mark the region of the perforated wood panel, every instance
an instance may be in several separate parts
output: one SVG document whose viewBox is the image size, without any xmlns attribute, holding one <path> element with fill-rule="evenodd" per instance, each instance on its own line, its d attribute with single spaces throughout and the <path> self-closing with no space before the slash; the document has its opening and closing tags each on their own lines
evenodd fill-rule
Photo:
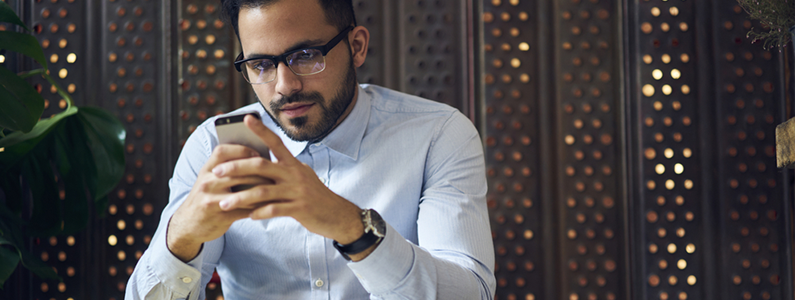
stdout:
<svg viewBox="0 0 795 300">
<path fill-rule="evenodd" d="M 181 146 L 200 123 L 210 116 L 227 112 L 242 105 L 244 100 L 240 93 L 234 93 L 234 84 L 240 82 L 241 77 L 233 66 L 233 62 L 239 51 L 234 51 L 237 40 L 231 27 L 220 19 L 219 10 L 219 1 L 180 1 L 178 12 L 178 47 L 177 54 L 179 58 L 179 87 L 178 92 L 180 99 L 178 106 L 179 110 L 178 135 Z"/>
<path fill-rule="evenodd" d="M 791 278 L 790 248 L 789 217 L 777 213 L 787 209 L 790 195 L 787 187 L 780 184 L 788 178 L 775 171 L 773 137 L 775 124 L 782 122 L 787 111 L 780 82 L 775 78 L 782 78 L 779 58 L 744 38 L 751 25 L 740 8 L 734 5 L 685 1 L 643 1 L 630 6 L 631 27 L 630 48 L 634 50 L 630 65 L 630 112 L 638 112 L 630 136 L 638 136 L 635 175 L 642 179 L 634 185 L 639 199 L 636 214 L 640 228 L 635 236 L 640 243 L 631 245 L 637 256 L 632 270 L 642 273 L 643 282 L 634 282 L 635 296 L 650 299 L 753 299 L 792 298 L 791 286 L 781 287 L 782 278 Z M 704 22 L 711 19 L 715 25 Z"/>
<path fill-rule="evenodd" d="M 415 0 L 403 1 L 393 0 L 373 1 L 353 0 L 358 25 L 366 26 L 371 33 L 370 45 L 366 62 L 357 72 L 359 82 L 377 84 L 451 105 L 474 119 L 474 95 L 470 83 L 474 59 L 470 43 L 475 39 L 470 34 L 472 17 L 467 18 L 473 1 L 429 0 Z"/>
<path fill-rule="evenodd" d="M 63 0 L 59 1 L 29 1 L 28 3 L 18 2 L 18 6 L 29 5 L 30 9 L 28 14 L 21 16 L 26 19 L 43 49 L 49 66 L 50 73 L 59 85 L 79 104 L 87 104 L 85 98 L 91 93 L 85 90 L 85 67 L 89 61 L 88 50 L 85 45 L 87 26 L 85 19 L 85 4 L 72 0 Z M 88 291 L 82 282 L 88 271 L 82 258 L 91 246 L 91 234 L 79 234 L 70 236 L 35 238 L 29 246 L 30 251 L 53 267 L 57 274 L 63 278 L 63 282 L 53 281 L 35 281 L 30 292 L 32 296 L 46 299 L 51 298 L 83 297 Z M 46 118 L 65 109 L 68 103 L 57 93 L 56 88 L 41 77 L 35 77 L 30 80 L 45 99 L 45 110 L 42 117 Z M 42 67 L 29 61 L 20 61 L 20 70 L 28 70 Z"/>
<path fill-rule="evenodd" d="M 783 67 L 781 54 L 776 51 L 765 51 L 757 44 L 751 44 L 743 37 L 751 27 L 761 27 L 758 23 L 747 20 L 741 8 L 736 5 L 716 6 L 717 43 L 713 53 L 716 60 L 717 112 L 716 127 L 721 133 L 718 140 L 720 197 L 719 225 L 723 229 L 717 249 L 722 255 L 719 283 L 725 287 L 721 294 L 721 298 L 752 299 L 792 299 L 791 272 L 792 258 L 790 216 L 792 194 L 788 192 L 791 173 L 775 169 L 775 126 L 785 121 L 784 86 L 781 74 Z"/>
<path fill-rule="evenodd" d="M 63 0 L 61 1 L 38 1 L 38 3 L 30 3 L 31 7 L 30 17 L 33 31 L 45 51 L 45 55 L 48 62 L 51 74 L 63 88 L 67 90 L 73 98 L 82 99 L 87 95 L 86 91 L 76 89 L 78 85 L 83 85 L 85 72 L 80 66 L 86 58 L 87 50 L 84 44 L 86 28 L 84 3 L 75 2 L 75 0 Z M 45 99 L 45 111 L 42 117 L 48 117 L 63 110 L 67 104 L 57 93 L 57 89 L 42 78 L 38 77 L 32 80 L 36 89 L 41 91 Z M 24 69 L 41 68 L 38 64 L 24 65 Z"/>
<path fill-rule="evenodd" d="M 696 11 L 693 1 L 672 2 L 642 2 L 637 7 L 638 26 L 633 34 L 639 45 L 632 57 L 637 66 L 639 82 L 632 84 L 634 93 L 630 94 L 639 109 L 637 127 L 640 137 L 638 150 L 643 154 L 639 167 L 640 180 L 636 183 L 642 193 L 638 199 L 639 215 L 638 224 L 642 242 L 632 245 L 639 249 L 638 268 L 644 270 L 641 277 L 645 281 L 642 297 L 652 299 L 699 299 L 704 296 L 705 263 L 710 260 L 708 232 L 702 230 L 706 221 L 702 210 L 704 182 L 700 180 L 702 159 L 710 159 L 699 145 L 705 137 L 696 124 L 707 121 L 698 114 L 699 109 L 709 109 L 705 102 L 699 102 L 697 88 L 709 89 L 705 81 L 701 87 L 698 81 L 695 29 Z"/>
<path fill-rule="evenodd" d="M 779 211 L 788 207 L 785 200 L 771 206 L 773 196 L 788 197 L 781 175 L 764 175 L 772 169 L 772 129 L 786 114 L 781 91 L 774 88 L 781 73 L 777 58 L 758 49 L 739 51 L 736 47 L 752 47 L 730 23 L 751 27 L 740 12 L 716 3 L 684 1 L 645 1 L 622 3 L 618 1 L 574 0 L 549 3 L 517 1 L 483 1 L 485 86 L 485 137 L 490 186 L 489 203 L 497 253 L 498 298 L 517 299 L 729 299 L 735 294 L 744 299 L 789 297 L 791 287 L 782 288 L 780 281 L 791 273 L 788 256 L 779 256 L 791 236 Z M 500 137 L 513 119 L 511 105 L 528 107 L 531 114 L 518 122 L 538 122 L 541 129 L 523 128 L 510 134 L 535 136 L 541 173 L 556 178 L 527 191 L 509 189 L 513 169 L 523 162 L 510 161 Z M 516 104 L 506 101 L 503 86 L 513 79 L 509 62 L 529 78 L 530 84 L 554 76 L 554 87 L 548 89 L 543 83 Z M 504 44 L 506 32 L 524 33 L 527 29 L 538 33 L 525 48 L 535 50 L 539 64 L 527 64 L 521 58 L 514 60 L 513 44 Z M 514 249 L 525 249 L 534 242 L 515 240 L 516 221 L 553 228 L 533 236 L 545 244 L 541 252 L 510 252 Z M 530 287 L 521 286 L 529 274 L 515 268 L 515 258 L 546 260 L 529 273 L 547 275 Z M 753 52 L 740 68 L 711 60 L 727 52 Z M 508 192 L 513 197 L 543 197 L 528 209 L 502 204 Z M 512 17 L 526 7 L 537 10 L 537 22 L 516 27 Z M 715 99 L 715 91 L 730 94 L 729 98 L 747 97 L 753 100 Z M 744 195 L 753 193 L 765 208 L 752 206 L 754 197 Z M 711 18 L 721 19 L 719 28 L 708 24 Z M 786 271 L 769 266 L 776 260 Z M 533 180 L 513 184 L 517 189 Z M 757 94 L 737 97 L 740 92 Z M 547 14 L 555 21 L 550 27 Z M 703 43 L 715 39 L 716 44 Z"/>
<path fill-rule="evenodd" d="M 499 299 L 546 299 L 550 291 L 544 288 L 544 253 L 543 217 L 541 208 L 549 202 L 542 202 L 539 177 L 539 134 L 538 77 L 534 72 L 537 67 L 538 48 L 534 44 L 539 16 L 533 1 L 486 1 L 482 8 L 482 15 L 484 40 L 485 126 L 484 136 L 486 149 L 487 174 L 489 181 L 488 205 L 492 222 L 492 233 L 497 257 L 496 272 Z"/>
<path fill-rule="evenodd" d="M 558 189 L 559 218 L 560 253 L 563 266 L 560 276 L 563 297 L 570 299 L 616 299 L 625 297 L 623 288 L 625 248 L 624 198 L 623 194 L 620 132 L 622 128 L 621 108 L 620 69 L 618 55 L 620 48 L 618 10 L 613 1 L 560 1 L 555 8 L 556 40 L 555 39 L 557 97 L 555 108 L 558 130 L 553 139 L 558 148 L 555 168 L 559 178 Z"/>
<path fill-rule="evenodd" d="M 159 220 L 159 214 L 166 196 L 164 186 L 169 174 L 164 167 L 169 165 L 161 155 L 166 149 L 161 129 L 168 124 L 161 121 L 164 113 L 161 93 L 167 82 L 161 67 L 169 61 L 163 55 L 162 10 L 161 3 L 149 1 L 130 1 L 111 0 L 102 2 L 102 62 L 103 77 L 101 105 L 117 114 L 125 125 L 128 133 L 125 148 L 127 163 L 124 178 L 112 194 L 107 218 L 101 220 L 104 229 L 97 238 L 102 242 L 103 265 L 98 272 L 109 280 L 103 287 L 103 299 L 122 299 L 128 278 L 141 255 L 148 245 Z"/>
<path fill-rule="evenodd" d="M 356 70 L 357 74 L 357 78 L 360 83 L 367 83 L 376 84 L 384 86 L 393 86 L 394 84 L 390 81 L 394 79 L 394 74 L 387 74 L 393 72 L 393 67 L 392 62 L 384 60 L 395 50 L 390 42 L 390 37 L 386 31 L 386 25 L 392 21 L 385 8 L 385 1 L 373 1 L 359 0 L 354 2 L 354 9 L 356 16 L 357 25 L 365 26 L 371 33 L 367 56 L 364 64 Z"/>
</svg>

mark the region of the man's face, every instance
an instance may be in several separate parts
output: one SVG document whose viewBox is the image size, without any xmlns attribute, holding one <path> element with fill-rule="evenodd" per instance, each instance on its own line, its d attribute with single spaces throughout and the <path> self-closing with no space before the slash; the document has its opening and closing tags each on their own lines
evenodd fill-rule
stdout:
<svg viewBox="0 0 795 300">
<path fill-rule="evenodd" d="M 305 76 L 298 76 L 282 63 L 278 64 L 276 79 L 269 83 L 252 85 L 257 97 L 267 112 L 291 139 L 301 141 L 316 141 L 326 136 L 349 112 L 352 108 L 351 102 L 355 99 L 357 89 L 354 68 L 346 37 L 325 56 L 325 70 L 317 74 Z M 340 32 L 337 28 L 327 23 L 324 13 L 317 0 L 291 0 L 281 1 L 258 8 L 241 8 L 238 21 L 240 39 L 245 58 L 257 55 L 279 55 L 288 51 L 308 47 L 324 45 Z"/>
</svg>

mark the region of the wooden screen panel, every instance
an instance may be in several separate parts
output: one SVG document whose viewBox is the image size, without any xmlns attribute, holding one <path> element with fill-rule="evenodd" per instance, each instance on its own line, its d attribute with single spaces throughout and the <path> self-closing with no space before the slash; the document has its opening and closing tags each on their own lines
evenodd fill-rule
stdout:
<svg viewBox="0 0 795 300">
<path fill-rule="evenodd" d="M 366 60 L 364 64 L 356 69 L 357 77 L 358 82 L 376 84 L 383 86 L 390 86 L 388 80 L 394 77 L 392 74 L 385 74 L 386 70 L 391 70 L 390 61 L 386 60 L 387 55 L 394 51 L 393 47 L 390 43 L 389 34 L 386 30 L 391 18 L 385 10 L 385 1 L 373 1 L 359 0 L 354 2 L 354 9 L 357 21 L 357 25 L 366 27 L 370 33 L 370 40 Z"/>
<path fill-rule="evenodd" d="M 430 1 L 418 0 L 416 1 L 398 1 L 397 14 L 394 28 L 400 28 L 397 58 L 401 63 L 400 89 L 405 92 L 448 104 L 461 110 L 465 115 L 469 115 L 467 87 L 468 55 L 466 44 L 466 6 L 468 1 L 446 1 L 440 0 Z"/>
<path fill-rule="evenodd" d="M 88 50 L 85 44 L 85 35 L 88 31 L 85 20 L 85 4 L 71 0 L 59 1 L 28 1 L 30 10 L 21 16 L 29 26 L 42 47 L 52 76 L 55 80 L 74 99 L 76 106 L 92 103 L 85 97 L 91 93 L 85 92 L 85 69 L 90 64 L 86 54 Z M 87 291 L 83 281 L 89 274 L 82 258 L 91 245 L 90 234 L 80 233 L 70 236 L 47 237 L 34 239 L 28 248 L 37 257 L 49 264 L 64 281 L 41 280 L 31 275 L 30 297 L 65 299 L 72 297 L 85 297 Z M 45 109 L 41 118 L 47 118 L 64 110 L 68 103 L 58 94 L 54 86 L 41 77 L 36 76 L 29 80 L 45 99 Z M 29 70 L 41 68 L 37 63 L 20 64 L 22 70 Z"/>
<path fill-rule="evenodd" d="M 232 27 L 220 19 L 220 3 L 216 1 L 181 1 L 177 13 L 178 19 L 174 24 L 178 29 L 178 64 L 179 68 L 177 93 L 180 100 L 177 107 L 179 120 L 177 124 L 180 148 L 198 125 L 211 116 L 231 111 L 247 103 L 242 96 L 246 90 L 236 91 L 236 88 L 251 89 L 232 64 L 239 53 L 238 43 Z M 236 83 L 246 83 L 242 86 L 235 85 Z"/>
<path fill-rule="evenodd" d="M 234 67 L 233 63 L 240 51 L 237 38 L 232 27 L 221 19 L 219 1 L 179 1 L 177 7 L 177 20 L 172 20 L 172 24 L 177 30 L 177 40 L 178 50 L 175 54 L 179 73 L 176 74 L 178 87 L 176 93 L 179 100 L 176 106 L 178 119 L 176 123 L 179 146 L 175 149 L 181 149 L 190 134 L 209 117 L 231 111 L 248 103 L 245 96 L 251 87 Z M 223 299 L 219 280 L 213 279 L 206 287 L 206 299 Z"/>
<path fill-rule="evenodd" d="M 751 27 L 760 28 L 758 23 L 749 21 L 745 13 L 737 4 L 716 7 L 716 46 L 713 54 L 716 59 L 717 110 L 716 127 L 720 133 L 718 143 L 720 198 L 719 224 L 722 230 L 717 250 L 721 253 L 722 258 L 718 283 L 726 288 L 721 289 L 721 299 L 792 299 L 791 283 L 791 253 L 787 250 L 791 241 L 790 216 L 785 212 L 790 210 L 791 194 L 786 191 L 789 173 L 776 169 L 775 148 L 775 127 L 786 120 L 782 71 L 784 65 L 778 51 L 764 51 L 760 43 L 752 44 L 745 37 Z"/>
<path fill-rule="evenodd" d="M 545 263 L 542 228 L 543 216 L 542 206 L 547 203 L 541 201 L 539 173 L 538 123 L 539 115 L 537 87 L 539 82 L 536 76 L 538 48 L 535 44 L 538 17 L 535 3 L 531 1 L 483 1 L 482 15 L 484 42 L 482 50 L 484 54 L 485 114 L 485 131 L 481 133 L 485 140 L 487 176 L 490 188 L 487 197 L 496 256 L 497 299 L 546 299 L 551 291 L 545 289 L 544 269 Z"/>
<path fill-rule="evenodd" d="M 106 282 L 98 288 L 103 299 L 123 299 L 127 282 L 139 258 L 147 247 L 157 226 L 162 205 L 167 197 L 166 183 L 169 173 L 162 168 L 168 165 L 162 155 L 168 146 L 161 140 L 166 123 L 162 123 L 163 103 L 162 93 L 167 78 L 162 70 L 167 61 L 161 54 L 161 50 L 167 44 L 162 42 L 163 33 L 161 21 L 163 8 L 159 2 L 136 0 L 123 1 L 111 0 L 102 2 L 100 24 L 102 49 L 98 58 L 102 61 L 102 78 L 97 88 L 101 89 L 100 105 L 114 113 L 123 123 L 127 132 L 125 146 L 126 164 L 125 175 L 115 190 L 111 191 L 107 217 L 99 221 L 103 230 L 96 232 L 96 244 L 101 253 L 98 273 Z"/>
<path fill-rule="evenodd" d="M 470 9 L 473 1 L 422 0 L 398 1 L 394 0 L 372 1 L 357 0 L 353 2 L 358 24 L 367 27 L 371 34 L 367 60 L 363 66 L 357 69 L 357 78 L 360 83 L 372 83 L 448 104 L 474 119 L 474 101 L 469 80 L 472 75 L 473 61 L 471 47 L 472 37 L 469 33 L 473 26 Z"/>
<path fill-rule="evenodd" d="M 558 218 L 561 262 L 560 281 L 563 297 L 570 299 L 623 299 L 624 244 L 624 208 L 621 156 L 621 89 L 619 78 L 620 60 L 616 59 L 620 44 L 616 2 L 610 1 L 560 1 L 555 8 L 556 36 L 555 40 L 557 97 L 556 104 L 557 134 L 554 138 L 558 155 L 556 163 L 560 208 Z"/>
<path fill-rule="evenodd" d="M 640 138 L 634 151 L 640 152 L 638 169 L 640 180 L 635 183 L 640 191 L 638 202 L 640 209 L 636 211 L 639 240 L 633 246 L 639 255 L 636 268 L 642 272 L 635 277 L 636 286 L 643 287 L 636 293 L 647 299 L 700 299 L 705 294 L 703 264 L 711 257 L 704 248 L 709 242 L 701 229 L 704 224 L 702 202 L 701 159 L 709 159 L 700 148 L 701 139 L 705 138 L 698 129 L 699 122 L 709 122 L 699 118 L 698 110 L 708 108 L 699 104 L 696 90 L 700 83 L 697 75 L 695 22 L 696 17 L 694 1 L 644 1 L 637 4 L 635 30 L 631 33 L 638 45 L 632 56 L 632 64 L 636 68 L 638 80 L 633 83 L 631 99 L 638 109 L 635 126 Z"/>
<path fill-rule="evenodd" d="M 71 0 L 62 0 L 60 1 L 30 1 L 30 10 L 27 23 L 39 41 L 44 51 L 51 75 L 70 95 L 78 105 L 87 104 L 85 97 L 91 94 L 81 89 L 77 89 L 78 85 L 83 86 L 86 74 L 84 67 L 88 65 L 86 54 L 88 50 L 85 44 L 85 35 L 87 31 L 85 19 L 85 4 Z M 56 88 L 40 77 L 35 77 L 30 80 L 45 99 L 45 110 L 41 118 L 47 118 L 65 109 L 67 104 L 57 93 Z M 42 68 L 36 63 L 24 65 L 23 69 L 28 70 Z"/>
<path fill-rule="evenodd" d="M 21 62 L 18 56 L 7 52 L 3 52 L 0 56 L 0 65 L 16 73 L 20 70 L 20 64 Z M 6 3 L 13 9 L 17 12 L 20 12 L 19 6 L 23 3 L 29 2 L 24 0 L 1 0 Z M 0 24 L 0 31 L 7 31 L 14 30 L 15 26 L 5 23 Z M 25 16 L 19 16 L 24 20 L 25 20 Z M 31 23 L 25 23 L 29 25 Z"/>
</svg>

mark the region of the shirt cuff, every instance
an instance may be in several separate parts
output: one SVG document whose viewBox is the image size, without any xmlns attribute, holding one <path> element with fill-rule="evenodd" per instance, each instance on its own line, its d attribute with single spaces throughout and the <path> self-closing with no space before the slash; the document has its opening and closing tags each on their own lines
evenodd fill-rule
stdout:
<svg viewBox="0 0 795 300">
<path fill-rule="evenodd" d="M 202 249 L 198 255 L 192 260 L 186 263 L 177 258 L 167 247 L 165 234 L 162 234 L 157 240 L 153 240 L 151 246 L 147 251 L 149 254 L 149 262 L 147 265 L 164 286 L 170 289 L 176 294 L 185 297 L 201 282 L 201 274 L 200 267 L 203 261 Z"/>
<path fill-rule="evenodd" d="M 395 289 L 408 275 L 412 267 L 415 256 L 414 249 L 411 243 L 403 238 L 398 232 L 387 223 L 386 235 L 379 245 L 363 260 L 356 262 L 349 262 L 348 267 L 352 270 L 366 290 L 372 294 L 382 294 L 387 293 Z"/>
</svg>

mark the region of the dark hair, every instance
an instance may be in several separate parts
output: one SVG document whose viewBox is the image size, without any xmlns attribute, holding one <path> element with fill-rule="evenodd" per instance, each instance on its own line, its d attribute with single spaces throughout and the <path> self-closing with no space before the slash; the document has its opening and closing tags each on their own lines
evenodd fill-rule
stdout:
<svg viewBox="0 0 795 300">
<path fill-rule="evenodd" d="M 326 22 L 336 27 L 340 31 L 351 25 L 356 26 L 356 22 L 353 7 L 352 0 L 318 0 L 325 13 Z M 241 8 L 257 8 L 275 3 L 281 0 L 221 0 L 221 18 L 231 24 L 235 32 L 239 38 L 238 19 L 239 13 Z M 285 1 L 292 1 L 290 0 L 282 0 Z"/>
</svg>

